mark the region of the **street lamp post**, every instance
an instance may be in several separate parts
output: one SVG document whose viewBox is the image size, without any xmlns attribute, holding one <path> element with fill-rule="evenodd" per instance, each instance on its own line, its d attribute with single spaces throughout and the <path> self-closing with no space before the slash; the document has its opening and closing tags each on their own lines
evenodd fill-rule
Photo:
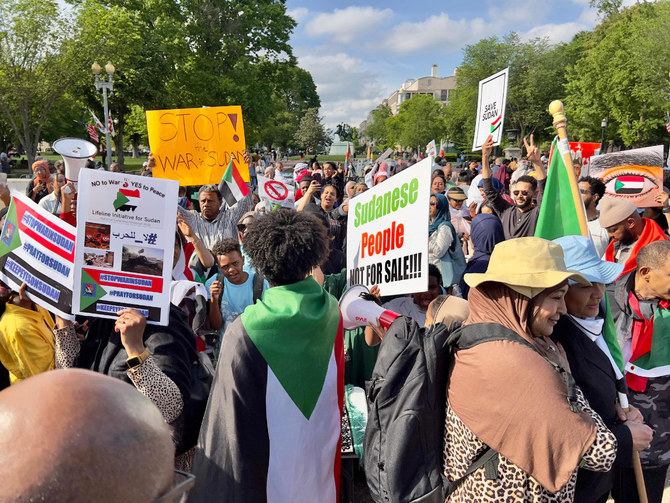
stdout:
<svg viewBox="0 0 670 503">
<path fill-rule="evenodd" d="M 601 120 L 601 141 L 600 154 L 606 153 L 604 151 L 604 146 L 605 132 L 608 125 L 608 120 L 609 119 L 605 118 Z"/>
<path fill-rule="evenodd" d="M 98 91 L 102 90 L 104 106 L 104 116 L 106 135 L 106 146 L 107 154 L 106 159 L 107 169 L 110 166 L 112 153 L 111 144 L 111 140 L 109 124 L 109 120 L 108 97 L 107 92 L 113 93 L 113 76 L 115 69 L 111 62 L 108 62 L 105 66 L 105 70 L 109 78 L 100 78 L 101 68 L 97 62 L 94 62 L 91 68 L 92 71 L 95 76 L 95 86 Z"/>
</svg>

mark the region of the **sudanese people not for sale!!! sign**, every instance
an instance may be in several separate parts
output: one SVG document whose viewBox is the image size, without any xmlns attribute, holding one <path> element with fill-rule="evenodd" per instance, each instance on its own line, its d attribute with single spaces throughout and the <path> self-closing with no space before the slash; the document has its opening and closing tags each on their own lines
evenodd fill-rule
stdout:
<svg viewBox="0 0 670 503">
<path fill-rule="evenodd" d="M 349 204 L 347 242 L 347 276 L 349 285 L 362 284 L 368 287 L 379 284 L 382 295 L 395 295 L 426 291 L 428 283 L 428 238 L 431 162 L 429 158 L 424 160 L 352 199 Z"/>
</svg>

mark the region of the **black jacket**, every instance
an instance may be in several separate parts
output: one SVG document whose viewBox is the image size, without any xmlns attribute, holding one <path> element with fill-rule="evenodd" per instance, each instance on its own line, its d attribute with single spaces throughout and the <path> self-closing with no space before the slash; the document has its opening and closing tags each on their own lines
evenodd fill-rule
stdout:
<svg viewBox="0 0 670 503">
<path fill-rule="evenodd" d="M 563 345 L 567 355 L 573 377 L 591 406 L 601 417 L 606 425 L 614 434 L 618 444 L 615 465 L 630 467 L 632 458 L 632 438 L 629 428 L 619 423 L 615 407 L 617 400 L 616 378 L 610 360 L 596 344 L 565 314 L 556 326 L 552 338 Z M 607 472 L 595 472 L 579 468 L 574 502 L 593 503 L 608 493 L 614 484 L 614 469 Z"/>
<path fill-rule="evenodd" d="M 183 312 L 171 304 L 168 326 L 146 325 L 143 343 L 158 366 L 178 387 L 185 402 L 189 399 L 191 392 L 191 363 L 197 360 L 194 335 Z M 75 367 L 91 370 L 111 376 L 132 384 L 127 374 L 127 353 L 121 342 L 120 334 L 114 331 L 115 319 L 95 318 L 90 323 L 88 333 L 82 342 L 79 356 L 75 361 Z"/>
</svg>

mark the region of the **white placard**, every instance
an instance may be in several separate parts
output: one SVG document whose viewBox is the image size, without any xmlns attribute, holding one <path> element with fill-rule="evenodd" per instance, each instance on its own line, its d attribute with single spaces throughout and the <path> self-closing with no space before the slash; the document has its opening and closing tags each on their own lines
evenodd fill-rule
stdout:
<svg viewBox="0 0 670 503">
<path fill-rule="evenodd" d="M 270 202 L 270 203 L 293 209 L 294 207 L 294 189 L 286 184 L 279 180 L 271 179 L 258 175 L 258 193 L 261 200 Z"/>
<path fill-rule="evenodd" d="M 476 124 L 472 151 L 481 150 L 481 146 L 486 140 L 489 134 L 493 134 L 494 145 L 500 145 L 502 137 L 509 73 L 509 67 L 479 82 L 479 95 L 476 119 Z"/>
<path fill-rule="evenodd" d="M 347 237 L 347 276 L 349 285 L 362 284 L 370 287 L 378 283 L 382 295 L 395 295 L 426 291 L 428 287 L 428 238 L 430 191 L 431 160 L 427 158 L 352 199 L 349 205 Z"/>
<path fill-rule="evenodd" d="M 23 282 L 27 283 L 26 294 L 35 303 L 63 318 L 74 320 L 72 313 L 73 260 L 75 251 L 75 228 L 47 211 L 22 194 L 12 191 L 11 201 L 0 237 L 0 279 L 17 292 Z"/>
<path fill-rule="evenodd" d="M 148 323 L 164 325 L 168 322 L 176 224 L 178 181 L 94 170 L 82 170 L 78 181 L 77 234 L 73 296 L 73 313 L 113 319 L 119 310 L 130 307 L 137 309 L 147 318 Z"/>
</svg>

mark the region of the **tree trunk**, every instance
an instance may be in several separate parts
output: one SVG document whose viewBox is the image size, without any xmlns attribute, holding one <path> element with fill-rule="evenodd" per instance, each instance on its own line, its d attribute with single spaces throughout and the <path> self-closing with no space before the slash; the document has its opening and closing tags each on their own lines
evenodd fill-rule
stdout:
<svg viewBox="0 0 670 503">
<path fill-rule="evenodd" d="M 140 138 L 139 134 L 134 134 L 132 137 L 132 158 L 138 158 L 139 156 L 139 142 Z"/>
</svg>

